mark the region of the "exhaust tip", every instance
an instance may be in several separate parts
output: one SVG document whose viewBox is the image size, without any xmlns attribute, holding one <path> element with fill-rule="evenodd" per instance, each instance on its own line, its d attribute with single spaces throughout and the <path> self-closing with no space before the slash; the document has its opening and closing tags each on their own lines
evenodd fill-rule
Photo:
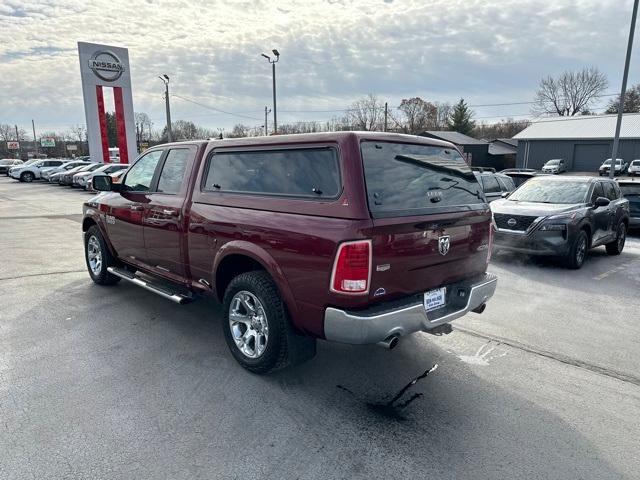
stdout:
<svg viewBox="0 0 640 480">
<path fill-rule="evenodd" d="M 486 308 L 486 303 L 483 303 L 483 304 L 476 308 L 471 311 L 478 314 L 479 314 L 483 313 Z"/>
<path fill-rule="evenodd" d="M 399 336 L 397 335 L 391 335 L 391 336 L 382 341 L 378 342 L 378 345 L 390 350 L 396 347 L 399 341 Z"/>
</svg>

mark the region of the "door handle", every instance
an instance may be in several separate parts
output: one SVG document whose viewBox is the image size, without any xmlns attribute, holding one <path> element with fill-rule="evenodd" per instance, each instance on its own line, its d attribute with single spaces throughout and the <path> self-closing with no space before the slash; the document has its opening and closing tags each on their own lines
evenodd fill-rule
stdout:
<svg viewBox="0 0 640 480">
<path fill-rule="evenodd" d="M 163 214 L 168 215 L 176 215 L 177 213 L 178 212 L 174 209 L 164 209 L 162 210 Z"/>
<path fill-rule="evenodd" d="M 142 211 L 143 209 L 144 208 L 140 205 L 130 205 L 130 209 L 133 211 Z"/>
</svg>

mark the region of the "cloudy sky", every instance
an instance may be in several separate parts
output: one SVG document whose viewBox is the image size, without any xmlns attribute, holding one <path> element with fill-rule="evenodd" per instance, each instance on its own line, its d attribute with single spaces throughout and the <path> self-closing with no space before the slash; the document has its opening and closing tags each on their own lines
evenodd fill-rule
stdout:
<svg viewBox="0 0 640 480">
<path fill-rule="evenodd" d="M 463 96 L 473 106 L 478 119 L 492 122 L 508 116 L 526 117 L 530 105 L 488 106 L 484 104 L 530 102 L 540 76 L 592 65 L 602 70 L 610 80 L 609 92 L 619 91 L 632 4 L 629 0 L 213 0 L 0 0 L 0 123 L 18 124 L 29 131 L 32 117 L 39 131 L 62 130 L 84 122 L 77 47 L 78 40 L 129 48 L 135 110 L 147 112 L 158 128 L 164 123 L 163 85 L 157 77 L 161 72 L 170 75 L 173 94 L 238 115 L 222 114 L 172 96 L 172 118 L 189 120 L 211 128 L 229 128 L 238 121 L 253 126 L 262 124 L 264 106 L 271 103 L 271 71 L 261 53 L 276 48 L 282 53 L 278 68 L 279 121 L 328 120 L 364 94 L 373 93 L 395 107 L 402 98 L 417 96 L 434 101 L 455 101 Z M 640 81 L 640 45 L 632 58 L 630 83 Z"/>
</svg>

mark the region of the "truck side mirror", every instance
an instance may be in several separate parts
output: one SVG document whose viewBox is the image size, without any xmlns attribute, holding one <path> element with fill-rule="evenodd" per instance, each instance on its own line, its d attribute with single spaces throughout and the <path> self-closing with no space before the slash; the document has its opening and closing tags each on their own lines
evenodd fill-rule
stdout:
<svg viewBox="0 0 640 480">
<path fill-rule="evenodd" d="M 119 191 L 119 185 L 113 184 L 113 178 L 108 175 L 95 175 L 92 179 L 93 184 L 93 188 L 97 191 Z"/>
<path fill-rule="evenodd" d="M 595 206 L 596 208 L 603 207 L 607 207 L 611 203 L 609 199 L 604 197 L 598 197 L 595 202 Z"/>
</svg>

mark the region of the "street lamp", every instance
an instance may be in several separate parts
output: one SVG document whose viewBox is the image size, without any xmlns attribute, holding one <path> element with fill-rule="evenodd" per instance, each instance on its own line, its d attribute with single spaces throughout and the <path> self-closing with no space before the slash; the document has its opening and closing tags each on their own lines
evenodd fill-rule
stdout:
<svg viewBox="0 0 640 480">
<path fill-rule="evenodd" d="M 158 77 L 165 85 L 165 102 L 166 112 L 167 130 L 167 134 L 168 142 L 172 142 L 171 118 L 170 114 L 169 93 L 169 79 L 168 75 L 164 74 Z"/>
<path fill-rule="evenodd" d="M 268 60 L 268 61 L 272 66 L 273 94 L 273 99 L 274 129 L 274 133 L 277 133 L 277 118 L 276 95 L 276 71 L 275 64 L 278 62 L 280 54 L 277 49 L 273 49 L 272 51 L 275 57 L 273 60 L 270 56 L 263 53 L 261 55 Z"/>
</svg>

